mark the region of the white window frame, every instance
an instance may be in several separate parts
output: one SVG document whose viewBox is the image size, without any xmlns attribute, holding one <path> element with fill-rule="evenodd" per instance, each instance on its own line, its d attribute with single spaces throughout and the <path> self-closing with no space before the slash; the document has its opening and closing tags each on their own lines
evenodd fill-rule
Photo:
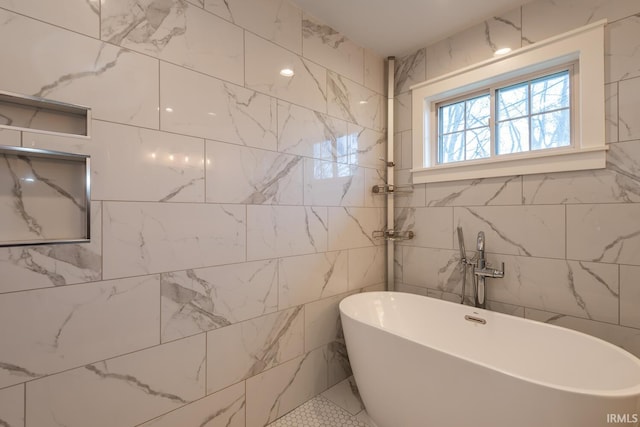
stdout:
<svg viewBox="0 0 640 427">
<path fill-rule="evenodd" d="M 445 181 L 605 168 L 606 164 L 604 93 L 604 29 L 606 19 L 528 46 L 515 51 L 412 86 L 413 163 L 412 170 L 413 183 L 441 182 Z M 556 67 L 565 65 L 572 62 L 577 62 L 572 89 L 572 145 L 568 147 L 534 151 L 460 162 L 437 164 L 437 104 L 491 86 L 496 86 Z"/>
</svg>

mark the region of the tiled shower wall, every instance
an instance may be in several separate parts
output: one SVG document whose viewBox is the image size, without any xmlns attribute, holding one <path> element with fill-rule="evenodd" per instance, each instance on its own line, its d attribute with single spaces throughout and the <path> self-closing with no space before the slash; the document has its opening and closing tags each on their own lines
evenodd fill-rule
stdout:
<svg viewBox="0 0 640 427">
<path fill-rule="evenodd" d="M 606 140 L 610 143 L 606 169 L 589 171 L 533 175 L 416 185 L 411 194 L 397 196 L 399 228 L 415 230 L 416 238 L 397 249 L 396 278 L 399 289 L 460 302 L 461 284 L 456 227 L 463 226 L 468 254 L 475 249 L 477 232 L 485 231 L 488 260 L 496 267 L 505 262 L 505 278 L 488 280 L 486 291 L 491 309 L 581 330 L 619 345 L 640 356 L 640 178 L 640 3 L 636 0 L 538 0 L 498 16 L 400 59 L 397 64 L 396 132 L 397 184 L 410 183 L 411 149 L 410 85 L 492 57 L 494 49 L 507 46 L 517 48 L 604 18 L 609 19 L 605 30 L 606 96 Z"/>
<path fill-rule="evenodd" d="M 337 304 L 348 293 L 380 288 L 385 276 L 384 246 L 371 238 L 371 232 L 384 226 L 384 200 L 372 197 L 368 189 L 384 180 L 384 134 L 383 59 L 356 45 L 284 0 L 63 0 L 0 0 L 0 90 L 89 106 L 93 108 L 92 137 L 87 139 L 6 130 L 0 131 L 0 144 L 84 153 L 92 156 L 92 241 L 88 244 L 0 248 L 0 425 L 13 427 L 64 426 L 263 426 L 349 375 L 350 370 L 339 328 Z M 20 204 L 20 188 L 2 184 L 26 220 L 42 214 Z M 295 77 L 279 76 L 280 68 L 293 68 Z"/>
</svg>

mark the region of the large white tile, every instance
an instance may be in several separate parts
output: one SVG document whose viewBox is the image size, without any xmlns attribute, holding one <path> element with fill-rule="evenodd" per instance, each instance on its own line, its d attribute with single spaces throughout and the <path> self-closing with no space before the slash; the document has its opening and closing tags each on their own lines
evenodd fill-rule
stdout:
<svg viewBox="0 0 640 427">
<path fill-rule="evenodd" d="M 349 141 L 346 122 L 305 108 L 278 100 L 278 151 L 310 157 L 324 160 L 345 163 L 349 161 L 344 156 L 348 147 Z"/>
<path fill-rule="evenodd" d="M 248 0 L 203 0 L 205 9 L 283 47 L 300 54 L 302 50 L 302 11 L 288 0 L 264 0 L 260 1 Z"/>
<path fill-rule="evenodd" d="M 426 49 L 420 49 L 409 55 L 396 59 L 395 66 L 395 94 L 397 95 L 409 91 L 410 86 L 422 82 L 426 79 Z"/>
<path fill-rule="evenodd" d="M 523 177 L 523 200 L 525 204 L 556 204 L 640 202 L 640 146 L 636 140 L 611 144 L 607 156 L 607 169 L 549 174 L 545 175 L 529 175 Z"/>
<path fill-rule="evenodd" d="M 387 90 L 385 79 L 385 75 L 386 63 L 385 59 L 376 53 L 368 49 L 365 49 L 364 54 L 364 86 L 375 91 L 380 94 L 384 95 Z"/>
<path fill-rule="evenodd" d="M 0 297 L 0 338 L 3 344 L 0 354 L 0 388 L 88 363 L 147 347 L 158 343 L 159 313 L 159 277 L 149 276 L 56 288 L 5 294 Z"/>
<path fill-rule="evenodd" d="M 247 380 L 247 387 L 246 396 L 247 400 L 246 415 L 247 427 L 261 427 L 278 418 L 326 389 L 327 385 L 328 368 L 326 359 L 325 348 L 320 348 Z"/>
<path fill-rule="evenodd" d="M 496 253 L 557 258 L 565 258 L 565 206 L 491 206 L 454 208 L 454 227 L 461 226 L 464 231 L 466 248 L 475 248 L 477 232 L 484 231 L 486 237 L 485 248 L 487 252 Z M 458 249 L 458 242 L 457 237 L 454 241 L 454 247 Z"/>
<path fill-rule="evenodd" d="M 502 48 L 510 48 L 514 50 L 521 47 L 521 19 L 520 9 L 518 8 L 510 12 L 488 19 L 483 22 L 455 35 L 427 47 L 426 54 L 427 59 L 426 78 L 430 79 L 459 69 L 493 57 L 495 50 Z"/>
<path fill-rule="evenodd" d="M 193 337 L 71 370 L 28 383 L 27 388 L 27 417 L 29 424 L 47 426 L 63 425 L 70 426 L 118 427 L 136 425 L 201 398 L 205 396 L 205 335 L 201 334 Z"/>
<path fill-rule="evenodd" d="M 302 20 L 303 50 L 303 56 L 360 84 L 364 84 L 364 49 L 353 42 L 339 32 L 308 15 L 304 15 Z"/>
<path fill-rule="evenodd" d="M 599 338 L 619 346 L 640 358 L 640 330 L 606 323 L 538 310 L 525 308 L 525 317 L 529 319 L 535 320 L 579 331 Z"/>
<path fill-rule="evenodd" d="M 43 2 L 35 0 L 0 0 L 0 7 L 24 15 L 55 25 L 63 27 L 96 38 L 99 36 L 100 17 L 100 0 L 62 0 L 54 2 Z"/>
<path fill-rule="evenodd" d="M 204 141 L 200 139 L 135 127 L 94 120 L 92 124 L 92 138 L 88 140 L 24 132 L 24 146 L 31 147 L 86 154 L 91 156 L 92 179 L 91 184 L 92 200 L 144 201 L 199 202 L 204 201 Z"/>
<path fill-rule="evenodd" d="M 281 312 L 272 314 L 212 331 L 207 334 L 207 393 L 213 392 L 256 375 L 301 355 L 304 353 L 304 308 L 300 306 Z"/>
<path fill-rule="evenodd" d="M 500 268 L 500 263 L 504 262 L 505 277 L 500 279 L 488 279 L 486 287 L 487 298 L 493 301 L 501 302 L 612 323 L 618 323 L 619 286 L 618 281 L 618 269 L 616 265 L 609 264 L 502 255 L 490 255 L 489 261 L 493 267 Z"/>
<path fill-rule="evenodd" d="M 640 328 L 640 312 L 637 310 L 640 305 L 640 283 L 637 278 L 640 277 L 640 267 L 622 265 L 620 268 L 620 324 L 631 327 Z"/>
<path fill-rule="evenodd" d="M 327 104 L 328 114 L 345 120 L 352 123 L 375 130 L 382 130 L 386 125 L 386 104 L 384 98 L 377 93 L 332 71 L 327 71 L 327 89 L 328 93 Z"/>
<path fill-rule="evenodd" d="M 412 128 L 412 101 L 411 92 L 406 92 L 396 96 L 394 100 L 394 127 L 396 132 L 401 132 L 413 129 Z M 412 166 L 410 165 L 403 164 L 403 168 L 408 168 Z"/>
<path fill-rule="evenodd" d="M 162 273 L 161 281 L 162 340 L 167 341 L 226 326 L 245 320 L 276 311 L 277 307 L 277 262 L 272 260 L 190 270 L 180 272 Z"/>
<path fill-rule="evenodd" d="M 160 70 L 161 96 L 161 129 L 172 132 L 253 147 L 276 150 L 276 102 L 271 98 L 224 81 L 173 65 L 162 62 Z"/>
<path fill-rule="evenodd" d="M 245 427 L 245 414 L 244 410 L 245 404 L 244 383 L 239 383 L 219 392 L 205 397 L 176 410 L 141 425 L 140 427 L 174 427 L 178 426 L 185 427 Z"/>
<path fill-rule="evenodd" d="M 370 247 L 353 249 L 349 249 L 349 290 L 361 289 L 368 286 L 377 285 L 386 281 L 386 250 L 385 246 Z"/>
<path fill-rule="evenodd" d="M 104 277 L 110 278 L 202 267 L 245 261 L 245 206 L 179 203 L 134 203 L 104 202 L 103 273 Z"/>
<path fill-rule="evenodd" d="M 606 18 L 611 22 L 636 14 L 640 11 L 637 0 L 564 0 L 560 1 L 554 0 L 539 0 L 534 2 L 530 2 L 522 6 L 522 29 L 523 43 L 533 43 L 593 22 Z"/>
<path fill-rule="evenodd" d="M 605 59 L 606 74 L 605 78 L 607 82 L 613 82 L 634 77 L 640 76 L 640 45 L 638 41 L 640 38 L 640 16 L 635 15 L 625 19 L 609 24 L 606 28 L 605 48 L 606 52 Z M 640 6 L 637 11 L 640 12 Z"/>
<path fill-rule="evenodd" d="M 101 2 L 101 39 L 109 43 L 117 45 L 149 55 L 229 81 L 240 85 L 244 84 L 243 30 L 202 9 L 184 1 L 174 1 L 162 2 L 130 0 L 111 0 Z"/>
<path fill-rule="evenodd" d="M 0 39 L 13 41 L 2 45 L 0 51 L 3 61 L 12 67 L 0 67 L 0 79 L 3 83 L 3 90 L 92 107 L 93 118 L 152 128 L 158 128 L 158 60 L 84 36 L 4 11 L 0 11 Z"/>
<path fill-rule="evenodd" d="M 394 203 L 396 208 L 401 207 L 424 207 L 426 204 L 426 184 L 413 184 L 411 170 L 395 170 L 395 185 L 398 187 L 394 194 Z"/>
<path fill-rule="evenodd" d="M 626 80 L 619 82 L 618 100 L 619 128 L 619 140 L 622 141 L 636 139 L 640 139 L 640 76 L 632 79 Z"/>
<path fill-rule="evenodd" d="M 425 248 L 407 246 L 396 248 L 396 252 L 402 252 L 402 279 L 403 283 L 410 285 L 453 293 L 461 294 L 462 284 L 462 272 L 459 261 L 460 257 L 457 251 L 440 249 Z M 471 291 L 471 275 L 467 275 L 467 290 Z M 424 261 L 429 259 L 429 263 Z"/>
<path fill-rule="evenodd" d="M 304 166 L 304 204 L 318 206 L 364 206 L 365 188 L 365 169 L 352 165 L 316 159 L 305 159 Z"/>
<path fill-rule="evenodd" d="M 484 178 L 473 180 L 456 181 L 426 184 L 426 205 L 435 207 L 450 206 L 476 206 L 499 205 L 518 205 L 522 203 L 522 179 L 519 175 L 510 177 Z"/>
<path fill-rule="evenodd" d="M 224 203 L 301 205 L 303 201 L 303 157 L 278 153 L 214 141 L 207 141 L 207 202 Z"/>
<path fill-rule="evenodd" d="M 608 205 L 567 205 L 567 258 L 589 261 L 640 265 L 640 225 L 638 221 L 640 214 L 640 204 L 612 204 Z"/>
<path fill-rule="evenodd" d="M 245 41 L 246 69 L 245 73 L 246 87 L 320 112 L 326 112 L 327 91 L 326 86 L 326 69 L 289 51 L 250 33 L 245 33 Z M 289 77 L 279 74 L 282 69 L 291 69 L 295 74 Z"/>
<path fill-rule="evenodd" d="M 453 221 L 453 208 L 449 207 L 432 207 L 427 208 L 402 208 L 396 210 L 396 224 L 395 229 L 404 232 L 414 231 L 415 235 L 413 239 L 399 242 L 399 243 L 414 246 L 448 249 L 452 249 L 454 236 Z"/>
<path fill-rule="evenodd" d="M 305 307 L 305 324 L 304 347 L 307 352 L 312 350 L 329 344 L 343 337 L 342 327 L 340 319 L 339 308 L 339 302 L 348 294 L 342 294 L 333 297 L 321 299 L 307 304 Z"/>
<path fill-rule="evenodd" d="M 0 269 L 4 278 L 0 283 L 0 293 L 14 291 L 98 281 L 102 279 L 102 208 L 100 202 L 91 202 L 91 242 L 75 244 L 14 247 L 0 248 Z"/>
<path fill-rule="evenodd" d="M 384 240 L 373 238 L 373 231 L 383 230 L 386 219 L 385 210 L 382 208 L 350 208 L 330 207 L 329 212 L 329 250 L 338 250 L 379 245 L 384 244 Z"/>
<path fill-rule="evenodd" d="M 349 135 L 348 148 L 348 155 L 349 163 L 370 167 L 382 169 L 386 169 L 386 159 L 387 155 L 386 136 L 384 132 L 377 131 L 359 126 L 349 123 L 348 126 Z"/>
<path fill-rule="evenodd" d="M 271 206 L 248 205 L 247 210 L 247 259 L 252 260 L 325 252 L 327 248 L 328 222 L 326 207 Z"/>
<path fill-rule="evenodd" d="M 306 303 L 323 298 L 346 292 L 348 288 L 348 253 L 343 251 L 284 258 L 279 259 L 279 308 L 282 309 Z"/>
<path fill-rule="evenodd" d="M 24 396 L 24 385 L 20 385 L 0 390 L 0 424 L 4 427 L 24 427 L 24 409 L 25 405 Z"/>
</svg>

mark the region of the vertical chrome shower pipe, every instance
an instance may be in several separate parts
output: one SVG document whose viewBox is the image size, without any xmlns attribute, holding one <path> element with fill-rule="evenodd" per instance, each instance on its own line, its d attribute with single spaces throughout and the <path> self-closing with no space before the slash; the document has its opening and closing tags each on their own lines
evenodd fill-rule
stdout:
<svg viewBox="0 0 640 427">
<path fill-rule="evenodd" d="M 391 56 L 387 58 L 387 155 L 386 159 L 387 173 L 387 182 L 388 188 L 393 188 L 395 180 L 394 173 L 394 108 L 395 84 L 395 57 Z M 394 270 L 395 264 L 395 242 L 391 239 L 386 240 L 387 254 L 387 290 L 391 291 L 395 290 L 395 284 L 394 280 L 395 276 Z M 394 200 L 394 192 L 387 192 L 387 230 L 395 230 L 395 222 L 394 211 L 395 207 Z"/>
</svg>

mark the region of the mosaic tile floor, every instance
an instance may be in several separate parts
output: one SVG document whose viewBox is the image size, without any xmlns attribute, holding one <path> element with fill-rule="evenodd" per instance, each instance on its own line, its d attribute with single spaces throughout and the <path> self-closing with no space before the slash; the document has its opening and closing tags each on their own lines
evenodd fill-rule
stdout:
<svg viewBox="0 0 640 427">
<path fill-rule="evenodd" d="M 320 395 L 315 397 L 267 426 L 268 427 L 374 427 L 373 422 L 369 419 L 359 395 L 354 378 L 350 377 Z"/>
<path fill-rule="evenodd" d="M 322 396 L 316 396 L 286 415 L 269 425 L 269 427 L 366 427 L 370 426 L 358 420 L 357 418 Z"/>
</svg>

